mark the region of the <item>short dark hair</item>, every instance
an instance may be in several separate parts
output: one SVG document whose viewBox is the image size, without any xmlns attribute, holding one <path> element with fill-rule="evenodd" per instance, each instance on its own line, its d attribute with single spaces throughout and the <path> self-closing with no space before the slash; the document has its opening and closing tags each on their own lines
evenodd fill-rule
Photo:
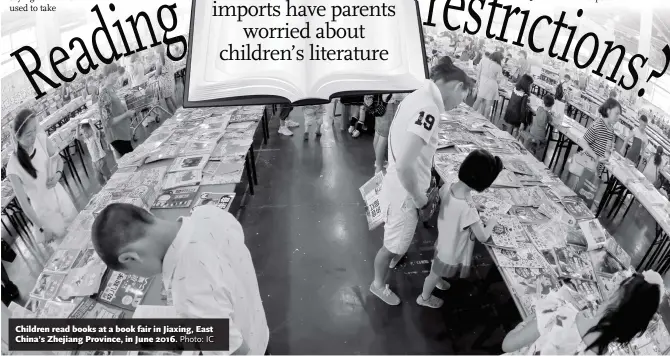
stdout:
<svg viewBox="0 0 670 356">
<path fill-rule="evenodd" d="M 608 111 L 611 109 L 618 107 L 621 112 L 621 106 L 619 102 L 615 99 L 612 98 L 608 98 L 600 107 L 598 110 L 599 114 L 605 119 L 608 115 Z"/>
<path fill-rule="evenodd" d="M 483 149 L 477 149 L 469 154 L 462 163 L 459 169 L 458 176 L 459 180 L 478 192 L 482 192 L 491 186 L 503 168 L 502 160 L 498 156 L 494 156 L 489 152 Z"/>
<path fill-rule="evenodd" d="M 516 85 L 515 90 L 520 90 L 526 93 L 527 94 L 529 94 L 531 90 L 531 86 L 534 80 L 533 79 L 530 75 L 526 74 L 524 74 L 519 80 Z"/>
<path fill-rule="evenodd" d="M 612 89 L 609 94 L 609 98 L 616 98 L 617 96 L 617 91 L 614 89 Z"/>
<path fill-rule="evenodd" d="M 640 121 L 643 122 L 647 123 L 648 121 L 648 120 L 647 116 L 643 114 L 643 115 L 640 116 Z"/>
<path fill-rule="evenodd" d="M 118 257 L 128 245 L 140 240 L 146 233 L 147 227 L 155 222 L 155 217 L 146 210 L 135 205 L 124 203 L 112 203 L 105 207 L 94 220 L 91 233 L 93 246 L 103 262 L 112 270 L 119 270 L 123 267 L 119 261 Z"/>
<path fill-rule="evenodd" d="M 564 77 L 564 79 L 571 80 L 571 78 L 569 74 L 565 74 Z"/>
<path fill-rule="evenodd" d="M 457 67 L 453 64 L 451 59 L 447 56 L 440 59 L 437 65 L 432 68 L 430 75 L 431 80 L 435 81 L 442 80 L 445 82 L 458 81 L 463 83 L 464 89 L 469 90 L 474 86 L 472 81 L 463 70 Z"/>
<path fill-rule="evenodd" d="M 521 50 L 520 52 L 521 56 L 522 54 L 524 58 L 527 58 L 527 53 L 523 50 Z"/>
<path fill-rule="evenodd" d="M 490 60 L 496 63 L 501 64 L 502 60 L 504 57 L 502 53 L 503 52 L 493 52 L 489 57 Z"/>
<path fill-rule="evenodd" d="M 548 94 L 543 97 L 543 102 L 546 107 L 553 107 L 553 106 L 555 103 L 555 99 L 553 95 L 552 94 Z"/>
</svg>

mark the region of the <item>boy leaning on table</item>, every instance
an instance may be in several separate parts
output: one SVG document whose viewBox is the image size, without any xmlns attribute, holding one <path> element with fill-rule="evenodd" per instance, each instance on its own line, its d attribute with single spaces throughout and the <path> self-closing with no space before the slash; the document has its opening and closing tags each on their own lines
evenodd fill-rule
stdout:
<svg viewBox="0 0 670 356">
<path fill-rule="evenodd" d="M 230 322 L 229 336 L 230 354 L 241 355 L 262 355 L 267 353 L 269 331 L 250 253 L 244 242 L 244 234 L 240 223 L 229 213 L 208 204 L 195 208 L 190 217 L 181 217 L 176 222 L 159 219 L 146 210 L 130 204 L 114 203 L 105 207 L 95 219 L 92 229 L 92 243 L 97 253 L 110 269 L 143 277 L 161 275 L 165 290 L 171 295 L 177 314 L 184 318 L 228 318 Z"/>
</svg>

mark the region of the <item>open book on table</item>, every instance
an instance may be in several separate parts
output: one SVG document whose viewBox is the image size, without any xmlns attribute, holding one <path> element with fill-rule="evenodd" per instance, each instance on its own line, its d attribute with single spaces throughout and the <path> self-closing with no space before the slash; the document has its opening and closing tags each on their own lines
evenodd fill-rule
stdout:
<svg viewBox="0 0 670 356">
<path fill-rule="evenodd" d="M 317 28 L 325 28 L 326 22 L 332 20 L 332 1 L 322 0 L 292 0 L 290 6 L 326 6 L 327 17 L 311 16 L 304 17 L 286 16 L 286 3 L 281 6 L 282 16 L 257 18 L 245 17 L 239 23 L 236 17 L 212 16 L 213 0 L 193 0 L 192 4 L 184 100 L 184 107 L 248 105 L 260 105 L 290 102 L 299 105 L 327 103 L 332 97 L 392 92 L 409 92 L 419 88 L 428 76 L 422 28 L 417 0 L 385 0 L 387 6 L 395 5 L 395 16 L 339 17 L 328 26 L 340 28 L 354 28 L 363 25 L 365 38 L 337 38 L 331 39 L 317 38 Z M 378 58 L 374 60 L 312 60 L 312 53 L 323 50 L 352 50 L 356 48 L 364 50 L 388 50 L 387 61 Z M 305 28 L 309 22 L 309 38 L 285 39 L 273 39 L 247 38 L 244 28 L 262 27 L 267 28 Z M 221 60 L 222 50 L 226 59 L 233 55 L 230 50 L 247 53 L 245 49 L 247 44 L 251 50 L 291 50 L 291 60 Z M 264 6 L 268 2 L 264 0 L 229 0 L 226 5 Z M 340 6 L 360 6 L 360 0 L 341 0 L 336 3 Z M 304 50 L 304 60 L 298 60 L 297 49 Z"/>
</svg>

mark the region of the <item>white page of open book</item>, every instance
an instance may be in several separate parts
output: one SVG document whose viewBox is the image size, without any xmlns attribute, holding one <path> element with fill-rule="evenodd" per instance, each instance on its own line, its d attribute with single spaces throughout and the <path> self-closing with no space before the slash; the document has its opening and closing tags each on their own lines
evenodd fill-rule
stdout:
<svg viewBox="0 0 670 356">
<path fill-rule="evenodd" d="M 339 17 L 334 24 L 338 27 L 365 27 L 365 39 L 316 39 L 317 29 L 331 19 L 331 7 L 334 3 L 324 0 L 317 0 L 316 4 L 307 0 L 292 0 L 291 5 L 323 5 L 327 7 L 327 16 L 311 18 L 282 16 L 286 13 L 286 2 L 281 2 L 282 17 L 245 17 L 242 22 L 237 22 L 237 17 L 212 17 L 211 8 L 214 0 L 196 2 L 192 49 L 190 85 L 188 99 L 196 101 L 212 100 L 239 96 L 276 95 L 295 101 L 316 96 L 324 99 L 337 92 L 369 90 L 400 91 L 413 90 L 419 87 L 424 76 L 424 62 L 420 32 L 414 0 L 374 0 L 364 5 L 396 5 L 394 17 Z M 233 49 L 240 49 L 240 45 L 250 43 L 253 47 L 260 43 L 264 49 L 290 49 L 292 45 L 304 49 L 305 60 L 297 61 L 293 50 L 293 61 L 222 61 L 218 53 L 223 49 L 228 49 L 228 43 L 233 43 Z M 350 49 L 354 48 L 388 50 L 390 61 L 310 61 L 309 43 L 317 44 L 330 49 Z M 285 27 L 287 22 L 290 27 L 304 28 L 306 21 L 310 21 L 310 39 L 247 39 L 243 27 Z M 230 0 L 225 6 L 246 5 L 267 5 L 267 0 Z M 336 5 L 361 6 L 360 0 L 341 0 Z"/>
<path fill-rule="evenodd" d="M 310 41 L 328 49 L 352 49 L 354 45 L 360 49 L 388 50 L 389 60 L 359 61 L 310 61 L 307 74 L 309 92 L 328 94 L 335 92 L 364 90 L 370 88 L 372 82 L 379 82 L 385 90 L 399 90 L 416 89 L 418 83 L 406 80 L 408 73 L 417 74 L 421 78 L 424 74 L 423 55 L 415 4 L 414 0 L 382 0 L 368 1 L 362 4 L 360 0 L 339 0 L 336 4 L 340 6 L 381 5 L 395 5 L 395 16 L 389 17 L 351 17 L 339 16 L 335 22 L 330 22 L 331 27 L 342 28 L 358 28 L 363 24 L 365 38 L 351 39 L 347 38 L 321 39 L 316 37 L 316 31 Z M 326 23 L 333 17 L 316 17 L 310 19 L 314 28 L 321 27 L 325 29 Z M 320 0 L 317 2 L 327 7 L 334 5 L 332 1 Z M 413 63 L 410 59 L 415 55 L 421 55 L 421 61 Z M 340 82 L 346 87 L 337 88 Z M 388 80 L 395 76 L 398 81 Z"/>
<path fill-rule="evenodd" d="M 225 97 L 256 95 L 261 92 L 289 98 L 300 95 L 305 84 L 305 63 L 295 60 L 295 50 L 292 51 L 292 61 L 278 61 L 268 60 L 262 61 L 246 60 L 223 61 L 220 57 L 220 51 L 228 48 L 229 43 L 233 45 L 233 49 L 242 50 L 241 45 L 249 43 L 252 49 L 261 44 L 263 49 L 291 49 L 292 44 L 299 48 L 304 48 L 306 42 L 302 39 L 247 39 L 243 28 L 265 27 L 265 28 L 290 26 L 301 28 L 306 25 L 303 17 L 246 17 L 239 23 L 236 17 L 213 17 L 210 10 L 214 1 L 198 1 L 195 8 L 197 21 L 194 26 L 194 47 L 191 68 L 204 68 L 204 70 L 191 71 L 197 75 L 191 78 L 191 83 L 198 83 L 198 90 L 190 90 L 189 98 L 197 92 L 197 100 L 207 100 Z M 225 2 L 226 6 L 250 5 L 267 5 L 268 1 L 258 0 L 233 0 Z"/>
</svg>

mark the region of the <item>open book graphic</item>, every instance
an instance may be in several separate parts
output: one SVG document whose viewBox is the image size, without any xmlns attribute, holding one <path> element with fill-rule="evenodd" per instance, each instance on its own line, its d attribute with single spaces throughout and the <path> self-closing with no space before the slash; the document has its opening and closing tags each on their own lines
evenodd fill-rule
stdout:
<svg viewBox="0 0 670 356">
<path fill-rule="evenodd" d="M 240 22 L 233 16 L 211 16 L 215 0 L 193 0 L 189 36 L 189 46 L 184 97 L 184 107 L 259 105 L 291 102 L 300 105 L 328 103 L 333 97 L 392 92 L 409 92 L 419 88 L 428 76 L 422 28 L 417 0 L 384 0 L 386 6 L 395 5 L 395 16 L 339 17 L 332 23 L 331 0 L 292 0 L 291 6 L 326 6 L 328 16 L 286 16 L 286 2 L 280 2 L 282 16 L 246 17 Z M 335 51 L 344 50 L 388 50 L 387 60 L 381 60 L 378 55 L 372 60 L 311 60 L 318 55 L 322 58 L 322 49 Z M 302 29 L 308 26 L 310 38 L 248 38 L 245 28 L 293 28 Z M 341 29 L 358 27 L 365 26 L 364 38 L 317 38 L 317 28 L 336 27 Z M 241 51 L 245 56 L 258 49 L 264 51 L 290 49 L 290 60 L 222 60 L 222 55 L 226 59 L 239 59 Z M 263 6 L 267 6 L 267 0 L 228 0 L 225 5 Z M 340 0 L 335 4 L 341 6 L 360 6 L 360 0 Z M 304 60 L 300 60 L 296 53 L 298 49 L 304 50 Z"/>
</svg>

